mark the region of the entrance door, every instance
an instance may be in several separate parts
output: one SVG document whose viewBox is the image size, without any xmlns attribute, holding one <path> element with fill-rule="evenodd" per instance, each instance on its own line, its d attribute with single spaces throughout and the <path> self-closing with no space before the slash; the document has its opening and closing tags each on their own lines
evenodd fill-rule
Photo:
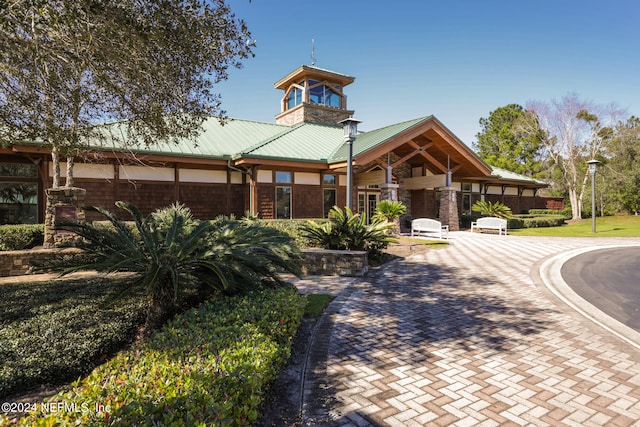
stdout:
<svg viewBox="0 0 640 427">
<path fill-rule="evenodd" d="M 367 219 L 369 223 L 375 213 L 379 199 L 379 193 L 368 193 L 367 196 L 368 204 L 367 215 Z"/>
<path fill-rule="evenodd" d="M 375 213 L 376 208 L 379 201 L 379 192 L 358 192 L 358 213 L 365 213 L 367 217 L 367 221 L 370 222 L 371 218 Z"/>
</svg>

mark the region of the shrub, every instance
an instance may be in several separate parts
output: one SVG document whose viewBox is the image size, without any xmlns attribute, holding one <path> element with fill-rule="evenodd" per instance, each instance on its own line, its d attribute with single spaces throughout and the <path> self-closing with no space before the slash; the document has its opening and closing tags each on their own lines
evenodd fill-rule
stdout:
<svg viewBox="0 0 640 427">
<path fill-rule="evenodd" d="M 550 214 L 536 216 L 531 214 L 523 214 L 521 215 L 516 215 L 508 220 L 508 228 L 512 229 L 523 228 L 530 228 L 549 227 L 560 226 L 564 224 L 565 220 L 564 216 L 558 215 L 548 215 Z"/>
<path fill-rule="evenodd" d="M 282 219 L 266 220 L 262 219 L 256 222 L 261 226 L 274 229 L 287 234 L 291 237 L 299 248 L 307 248 L 312 244 L 304 235 L 301 227 L 309 221 L 305 219 Z M 323 219 L 316 219 L 315 222 L 320 223 L 326 222 L 329 220 Z"/>
<path fill-rule="evenodd" d="M 178 204 L 145 218 L 133 204 L 117 202 L 117 206 L 129 212 L 135 222 L 136 234 L 110 211 L 97 207 L 87 207 L 86 210 L 100 213 L 110 222 L 111 227 L 97 226 L 90 224 L 70 224 L 60 227 L 76 233 L 85 239 L 78 245 L 91 257 L 89 262 L 70 263 L 60 262 L 49 267 L 64 273 L 87 270 L 104 272 L 125 271 L 139 273 L 131 282 L 131 288 L 140 287 L 146 290 L 150 300 L 146 322 L 147 332 L 157 328 L 177 311 L 177 302 L 184 291 L 192 289 L 194 283 L 205 284 L 218 291 L 228 293 L 240 292 L 258 285 L 264 280 L 280 281 L 276 268 L 298 274 L 300 269 L 294 262 L 299 256 L 299 250 L 290 244 L 291 239 L 287 235 L 252 223 L 221 217 L 215 221 L 199 223 L 192 219 L 190 211 Z"/>
<path fill-rule="evenodd" d="M 4 251 L 28 249 L 42 245 L 44 241 L 44 224 L 21 224 L 19 225 L 6 225 L 0 226 L 0 251 Z"/>
<path fill-rule="evenodd" d="M 524 219 L 517 215 L 512 217 L 507 220 L 507 228 L 510 229 L 516 229 L 525 228 Z"/>
<path fill-rule="evenodd" d="M 392 222 L 398 218 L 402 215 L 406 213 L 407 210 L 405 205 L 399 201 L 381 200 L 378 204 L 376 208 L 375 213 L 372 219 L 384 220 L 385 221 Z"/>
<path fill-rule="evenodd" d="M 151 213 L 150 220 L 152 220 L 155 227 L 161 230 L 169 230 L 173 225 L 176 218 L 181 218 L 184 223 L 185 232 L 190 232 L 198 225 L 199 221 L 193 218 L 191 211 L 188 207 L 175 201 L 171 206 L 158 209 Z"/>
<path fill-rule="evenodd" d="M 565 222 L 565 217 L 561 215 L 546 215 L 530 218 L 523 218 L 525 228 L 553 227 L 563 225 Z"/>
<path fill-rule="evenodd" d="M 321 223 L 310 221 L 302 225 L 302 234 L 317 246 L 326 249 L 367 251 L 370 257 L 378 257 L 383 249 L 391 242 L 397 241 L 386 232 L 392 228 L 394 224 L 376 219 L 372 220 L 371 224 L 367 224 L 366 215 L 354 214 L 348 206 L 344 211 L 335 205 L 330 212 L 329 221 Z"/>
<path fill-rule="evenodd" d="M 465 229 L 469 229 L 471 227 L 471 223 L 477 221 L 477 219 L 482 217 L 483 215 L 479 214 L 475 214 L 471 213 L 472 214 L 462 214 L 461 218 L 460 219 L 460 223 L 461 227 Z"/>
<path fill-rule="evenodd" d="M 129 294 L 121 299 L 118 305 L 107 305 L 111 292 L 118 289 L 127 279 L 84 279 L 80 280 L 60 280 L 45 282 L 6 283 L 2 285 L 2 298 L 0 304 L 0 397 L 44 383 L 56 384 L 71 381 L 87 373 L 101 362 L 103 357 L 112 354 L 133 339 L 144 318 L 145 298 L 139 294 Z"/>
<path fill-rule="evenodd" d="M 509 219 L 512 215 L 511 209 L 507 206 L 500 202 L 493 203 L 489 201 L 479 200 L 472 207 L 472 211 L 481 213 L 487 216 Z"/>
<path fill-rule="evenodd" d="M 289 357 L 291 344 L 300 323 L 306 300 L 292 288 L 281 288 L 277 291 L 269 290 L 256 291 L 243 296 L 228 297 L 210 301 L 171 321 L 145 344 L 121 353 L 92 372 L 87 378 L 75 382 L 72 389 L 52 397 L 49 401 L 85 403 L 90 410 L 82 412 L 33 413 L 20 420 L 20 425 L 210 425 L 250 426 L 258 419 L 258 411 L 270 382 L 276 378 L 279 369 Z"/>
<path fill-rule="evenodd" d="M 529 215 L 538 216 L 552 215 L 556 216 L 560 215 L 567 219 L 571 219 L 572 215 L 571 208 L 569 207 L 561 210 L 541 209 L 533 209 L 529 210 Z"/>
</svg>

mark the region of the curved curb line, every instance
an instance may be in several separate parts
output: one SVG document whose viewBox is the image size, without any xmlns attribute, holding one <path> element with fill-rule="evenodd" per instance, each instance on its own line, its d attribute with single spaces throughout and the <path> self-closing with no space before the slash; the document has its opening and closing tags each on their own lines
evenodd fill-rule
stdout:
<svg viewBox="0 0 640 427">
<path fill-rule="evenodd" d="M 610 249 L 624 247 L 634 247 L 639 245 L 628 244 L 628 245 L 596 246 L 586 248 L 582 248 L 569 251 L 549 257 L 534 265 L 534 271 L 537 268 L 540 280 L 545 287 L 564 303 L 574 310 L 593 322 L 638 349 L 640 349 L 640 333 L 606 314 L 579 296 L 564 280 L 561 274 L 561 269 L 564 263 L 570 259 L 584 253 L 604 249 Z M 532 276 L 535 282 L 536 277 Z"/>
</svg>

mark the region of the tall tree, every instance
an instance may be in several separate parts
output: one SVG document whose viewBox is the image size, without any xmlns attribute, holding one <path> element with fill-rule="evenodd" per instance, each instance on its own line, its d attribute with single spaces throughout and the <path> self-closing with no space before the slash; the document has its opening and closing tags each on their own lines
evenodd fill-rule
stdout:
<svg viewBox="0 0 640 427">
<path fill-rule="evenodd" d="M 640 214 L 640 118 L 632 116 L 625 122 L 620 122 L 615 126 L 613 136 L 607 143 L 605 154 L 606 162 L 602 169 L 604 191 L 600 191 L 599 194 L 612 194 L 617 205 L 612 207 L 616 211 L 624 211 L 636 214 Z"/>
<path fill-rule="evenodd" d="M 559 169 L 572 209 L 572 219 L 581 219 L 583 199 L 589 176 L 587 161 L 601 156 L 604 142 L 611 137 L 611 126 L 622 112 L 616 105 L 601 106 L 582 100 L 575 94 L 568 94 L 560 100 L 554 100 L 549 103 L 536 101 L 528 104 L 527 109 L 535 111 L 539 118 L 541 127 L 548 133 L 549 137 L 544 140 L 547 151 L 552 162 Z"/>
<path fill-rule="evenodd" d="M 59 155 L 68 158 L 67 186 L 73 186 L 73 157 L 84 150 L 89 139 L 96 136 L 99 128 L 93 125 L 110 121 L 127 120 L 123 140 L 147 144 L 160 140 L 168 141 L 183 138 L 193 138 L 200 132 L 203 121 L 211 115 L 224 116 L 219 95 L 212 92 L 214 84 L 227 78 L 228 67 L 241 67 L 241 60 L 253 55 L 250 35 L 244 22 L 236 18 L 223 0 L 123 0 L 116 2 L 105 0 L 7 0 L 0 3 L 0 143 L 12 144 L 24 141 L 37 141 L 51 147 L 54 167 L 54 188 L 60 185 Z"/>
<path fill-rule="evenodd" d="M 502 168 L 531 177 L 539 178 L 543 168 L 542 153 L 544 149 L 543 141 L 546 136 L 544 131 L 539 127 L 537 117 L 534 112 L 526 110 L 518 104 L 510 104 L 493 110 L 487 118 L 481 118 L 479 122 L 482 129 L 477 135 L 477 141 L 474 145 L 474 149 L 483 160 L 493 166 Z"/>
</svg>

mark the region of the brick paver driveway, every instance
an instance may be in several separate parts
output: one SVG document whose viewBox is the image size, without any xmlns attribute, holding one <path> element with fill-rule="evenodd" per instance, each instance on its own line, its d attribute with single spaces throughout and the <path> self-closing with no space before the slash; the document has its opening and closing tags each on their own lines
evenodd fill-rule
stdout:
<svg viewBox="0 0 640 427">
<path fill-rule="evenodd" d="M 449 247 L 431 249 L 370 273 L 369 277 L 348 286 L 333 303 L 319 327 L 306 377 L 303 410 L 303 425 L 372 426 L 397 426 L 456 425 L 460 426 L 527 425 L 616 426 L 640 425 L 640 351 L 570 309 L 532 280 L 532 269 L 546 257 L 569 250 L 592 245 L 640 244 L 640 239 L 594 239 L 540 238 L 452 233 Z"/>
</svg>

